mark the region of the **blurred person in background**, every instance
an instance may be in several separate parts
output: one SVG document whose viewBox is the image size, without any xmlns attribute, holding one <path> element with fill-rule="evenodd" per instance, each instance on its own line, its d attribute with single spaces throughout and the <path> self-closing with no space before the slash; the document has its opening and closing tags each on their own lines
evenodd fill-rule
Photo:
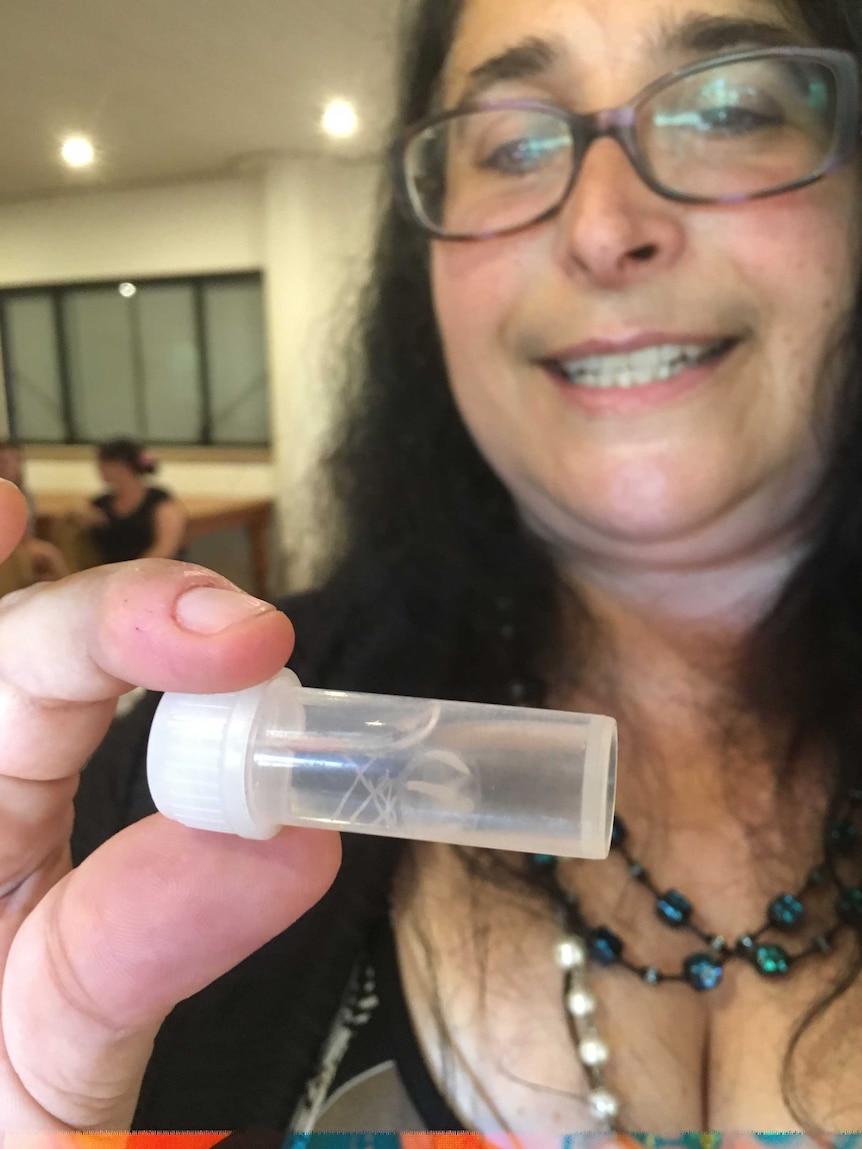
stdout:
<svg viewBox="0 0 862 1149">
<path fill-rule="evenodd" d="M 34 582 L 63 578 L 70 573 L 62 553 L 53 543 L 36 537 L 36 509 L 34 501 L 24 479 L 23 459 L 20 445 L 15 439 L 8 439 L 0 443 L 0 478 L 11 482 L 21 490 L 27 503 L 27 531 L 20 545 L 28 561 Z"/>
<path fill-rule="evenodd" d="M 142 558 L 178 558 L 181 554 L 186 522 L 181 504 L 167 489 L 149 484 L 147 478 L 156 472 L 158 465 L 143 445 L 131 438 L 119 437 L 99 444 L 97 455 L 99 474 L 109 490 L 92 500 L 88 507 L 76 517 L 89 531 L 104 564 Z"/>
</svg>

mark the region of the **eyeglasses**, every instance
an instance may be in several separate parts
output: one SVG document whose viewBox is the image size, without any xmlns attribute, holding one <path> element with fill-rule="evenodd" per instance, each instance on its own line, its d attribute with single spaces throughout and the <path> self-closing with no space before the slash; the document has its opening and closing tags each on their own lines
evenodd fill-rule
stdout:
<svg viewBox="0 0 862 1149">
<path fill-rule="evenodd" d="M 643 89 L 630 104 L 582 116 L 541 100 L 507 100 L 459 108 L 427 119 L 407 130 L 396 142 L 390 155 L 397 194 L 409 217 L 431 236 L 453 240 L 482 240 L 522 229 L 554 215 L 569 197 L 590 144 L 604 136 L 617 140 L 645 185 L 663 197 L 685 203 L 736 203 L 778 194 L 808 185 L 851 160 L 860 135 L 860 82 L 857 62 L 849 52 L 781 47 L 725 54 L 668 74 Z"/>
</svg>

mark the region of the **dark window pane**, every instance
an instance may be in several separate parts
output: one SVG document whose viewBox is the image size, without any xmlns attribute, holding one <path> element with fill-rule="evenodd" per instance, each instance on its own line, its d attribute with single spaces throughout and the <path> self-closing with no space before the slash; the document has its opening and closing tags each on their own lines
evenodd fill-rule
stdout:
<svg viewBox="0 0 862 1149">
<path fill-rule="evenodd" d="M 141 396 L 137 393 L 131 300 L 123 298 L 114 287 L 64 291 L 63 303 L 72 404 L 79 436 L 86 440 L 97 441 L 121 434 L 143 437 Z"/>
<path fill-rule="evenodd" d="M 200 441 L 202 426 L 202 399 L 200 377 L 200 358 L 196 340 L 193 290 L 190 284 L 141 286 L 129 303 L 137 307 L 138 313 L 146 429 L 143 437 L 151 441 L 192 443 Z"/>
<path fill-rule="evenodd" d="M 212 441 L 225 443 L 267 443 L 269 439 L 269 413 L 265 339 L 261 284 L 257 280 L 231 283 L 211 283 L 204 286 L 204 308 L 212 419 Z"/>
<path fill-rule="evenodd" d="M 21 438 L 38 441 L 64 441 L 66 434 L 52 300 L 48 293 L 7 297 L 5 305 L 7 344 L 7 357 L 11 370 L 7 384 L 14 398 L 16 432 Z"/>
</svg>

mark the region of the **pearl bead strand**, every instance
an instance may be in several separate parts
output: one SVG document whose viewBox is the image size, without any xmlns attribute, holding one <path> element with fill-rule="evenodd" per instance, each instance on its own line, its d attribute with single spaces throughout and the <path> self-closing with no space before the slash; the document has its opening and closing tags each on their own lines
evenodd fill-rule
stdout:
<svg viewBox="0 0 862 1149">
<path fill-rule="evenodd" d="M 594 1021 L 595 1000 L 588 987 L 586 975 L 587 949 L 583 940 L 575 934 L 566 934 L 555 946 L 555 962 L 564 974 L 564 999 L 568 1020 L 574 1036 L 579 1058 L 585 1070 L 590 1086 L 588 1099 L 591 1115 L 604 1123 L 608 1131 L 612 1131 L 614 1122 L 619 1113 L 619 1104 L 616 1098 L 604 1085 L 603 1071 L 609 1057 L 609 1048 L 598 1034 Z"/>
</svg>

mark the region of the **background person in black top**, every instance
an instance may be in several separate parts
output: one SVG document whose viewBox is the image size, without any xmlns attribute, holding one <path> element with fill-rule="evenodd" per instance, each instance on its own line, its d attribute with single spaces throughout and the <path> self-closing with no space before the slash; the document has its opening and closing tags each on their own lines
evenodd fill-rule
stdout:
<svg viewBox="0 0 862 1149">
<path fill-rule="evenodd" d="M 555 872 L 572 897 L 551 899 L 540 863 L 412 843 L 383 868 L 380 846 L 351 840 L 323 929 L 314 906 L 339 868 L 336 836 L 287 830 L 266 844 L 190 831 L 154 816 L 134 823 L 147 725 L 117 733 L 82 773 L 129 681 L 159 690 L 224 691 L 266 679 L 292 651 L 290 622 L 202 570 L 159 561 L 102 568 L 20 596 L 0 612 L 0 699 L 3 713 L 0 946 L 7 946 L 0 1067 L 0 1127 L 115 1127 L 131 1120 L 145 1071 L 139 1121 L 161 1129 L 201 1117 L 201 1127 L 278 1126 L 337 1006 L 369 909 L 389 908 L 405 1002 L 426 1063 L 459 1121 L 481 1130 L 592 1131 L 604 1126 L 587 1098 L 601 1061 L 625 1130 L 859 1128 L 862 1124 L 859 834 L 833 817 L 862 790 L 862 188 L 854 162 L 833 165 L 826 148 L 844 141 L 843 159 L 859 161 L 860 5 L 842 0 L 420 0 L 403 74 L 397 178 L 410 191 L 403 216 L 388 197 L 333 469 L 343 544 L 312 605 L 294 602 L 297 671 L 310 685 L 612 712 L 620 721 L 620 805 L 631 849 L 659 889 L 689 894 L 706 939 L 669 927 L 640 871 L 619 852 L 603 863 L 560 862 Z M 810 955 L 781 976 L 716 943 L 758 928 L 769 900 L 796 890 L 827 849 L 847 884 L 836 933 L 837 897 L 828 871 L 805 896 L 807 923 L 783 945 Z M 578 946 L 557 947 L 564 925 L 591 940 L 590 995 L 565 998 L 559 961 L 577 964 Z M 681 974 L 695 945 L 726 965 L 720 983 L 700 994 Z M 24 515 L 20 494 L 0 484 L 0 548 L 15 545 Z M 88 856 L 72 871 L 68 841 L 80 773 L 79 829 L 91 831 Z M 603 1044 L 573 1042 L 568 1017 L 594 1011 Z M 637 112 L 580 116 L 629 103 L 659 80 Z M 757 48 L 739 74 L 725 53 Z M 806 171 L 812 182 L 791 190 L 774 182 Z M 792 44 L 789 56 L 763 55 L 775 42 Z"/>
<path fill-rule="evenodd" d="M 115 438 L 99 445 L 97 455 L 99 474 L 110 490 L 93 499 L 80 519 L 89 529 L 104 564 L 143 558 L 180 558 L 185 527 L 185 517 L 180 503 L 166 490 L 146 483 L 146 477 L 157 472 L 157 463 L 142 445 L 130 438 Z"/>
</svg>

